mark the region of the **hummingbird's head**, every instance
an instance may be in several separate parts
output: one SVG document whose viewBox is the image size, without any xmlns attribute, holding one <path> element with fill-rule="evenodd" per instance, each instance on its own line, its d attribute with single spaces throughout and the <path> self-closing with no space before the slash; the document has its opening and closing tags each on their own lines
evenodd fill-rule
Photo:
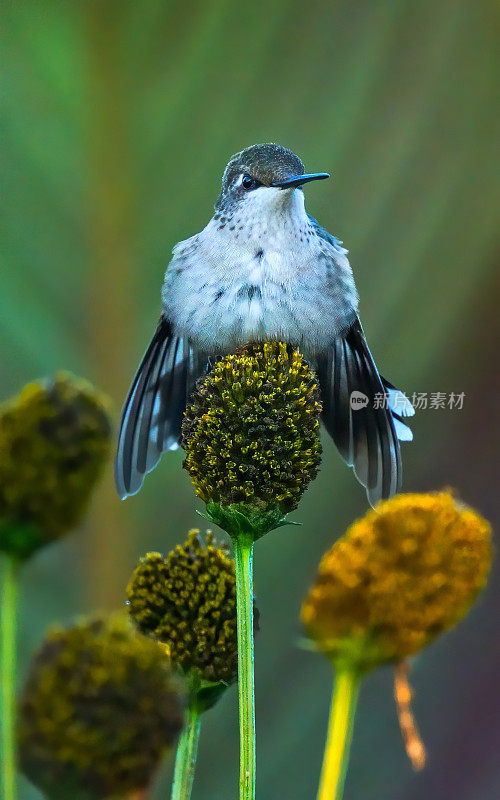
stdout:
<svg viewBox="0 0 500 800">
<path fill-rule="evenodd" d="M 302 160 L 287 148 L 273 143 L 252 145 L 231 157 L 223 174 L 221 191 L 216 204 L 216 210 L 227 212 L 242 204 L 259 206 L 260 210 L 279 208 L 289 199 L 295 189 L 301 190 L 303 185 L 310 181 L 328 178 L 328 173 L 306 173 Z"/>
</svg>

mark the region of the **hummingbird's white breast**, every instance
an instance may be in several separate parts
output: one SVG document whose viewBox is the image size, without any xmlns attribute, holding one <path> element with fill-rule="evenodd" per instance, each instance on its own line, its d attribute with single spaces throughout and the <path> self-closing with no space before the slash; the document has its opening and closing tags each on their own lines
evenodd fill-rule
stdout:
<svg viewBox="0 0 500 800">
<path fill-rule="evenodd" d="M 331 345 L 333 339 L 350 324 L 357 309 L 357 295 L 351 269 L 344 249 L 334 239 L 330 241 L 318 234 L 318 229 L 305 212 L 303 191 L 263 187 L 250 193 L 245 200 L 226 213 L 219 210 L 200 233 L 176 245 L 165 278 L 162 295 L 163 312 L 178 334 L 189 338 L 196 348 L 210 353 L 229 352 L 251 340 L 279 339 L 301 347 L 306 354 L 313 355 Z"/>
</svg>

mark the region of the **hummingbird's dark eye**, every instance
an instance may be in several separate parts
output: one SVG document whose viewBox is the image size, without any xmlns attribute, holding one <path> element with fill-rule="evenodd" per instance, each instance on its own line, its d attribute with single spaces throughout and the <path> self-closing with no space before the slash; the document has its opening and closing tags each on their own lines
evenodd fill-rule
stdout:
<svg viewBox="0 0 500 800">
<path fill-rule="evenodd" d="M 256 188 L 261 185 L 259 181 L 256 180 L 249 175 L 248 174 L 244 174 L 241 180 L 241 184 L 245 190 L 249 191 Z"/>
</svg>

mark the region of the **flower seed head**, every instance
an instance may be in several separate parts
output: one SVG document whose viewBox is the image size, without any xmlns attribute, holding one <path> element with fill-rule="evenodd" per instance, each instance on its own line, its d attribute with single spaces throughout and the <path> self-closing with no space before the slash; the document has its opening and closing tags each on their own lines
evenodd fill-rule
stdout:
<svg viewBox="0 0 500 800">
<path fill-rule="evenodd" d="M 198 496 L 207 502 L 264 512 L 277 509 L 284 515 L 295 508 L 310 481 L 316 476 L 320 462 L 319 417 L 321 406 L 315 376 L 298 351 L 283 343 L 268 342 L 248 345 L 234 355 L 229 355 L 217 362 L 208 377 L 198 383 L 185 416 L 182 429 L 182 444 L 186 451 L 184 466 L 190 475 Z"/>
<path fill-rule="evenodd" d="M 366 670 L 381 663 L 406 658 L 422 648 L 441 633 L 454 626 L 470 608 L 477 594 L 485 585 L 491 561 L 491 530 L 489 524 L 475 512 L 458 504 L 449 492 L 431 494 L 403 494 L 380 504 L 352 526 L 321 560 L 317 577 L 302 607 L 302 620 L 309 635 L 334 661 L 344 661 Z"/>
<path fill-rule="evenodd" d="M 84 621 L 70 628 L 54 630 L 48 634 L 33 662 L 21 697 L 19 713 L 19 746 L 21 767 L 26 776 L 51 800 L 101 800 L 122 797 L 147 787 L 162 757 L 171 746 L 183 723 L 184 698 L 163 652 L 156 643 L 136 632 L 125 616 L 117 615 L 108 619 Z"/>
<path fill-rule="evenodd" d="M 111 429 L 107 400 L 88 383 L 62 372 L 53 381 L 29 383 L 17 397 L 0 406 L 0 549 L 25 559 L 37 548 L 62 536 L 77 524 L 86 510 L 91 492 L 102 470 L 109 453 Z"/>
<path fill-rule="evenodd" d="M 205 544 L 200 539 L 198 530 L 192 529 L 185 543 L 176 547 L 166 558 L 154 552 L 141 559 L 134 572 L 127 588 L 130 614 L 140 631 L 153 637 L 165 645 L 172 663 L 182 669 L 186 675 L 208 682 L 232 683 L 237 678 L 237 647 L 236 596 L 234 562 L 221 547 L 216 546 L 211 532 L 207 530 Z"/>
</svg>

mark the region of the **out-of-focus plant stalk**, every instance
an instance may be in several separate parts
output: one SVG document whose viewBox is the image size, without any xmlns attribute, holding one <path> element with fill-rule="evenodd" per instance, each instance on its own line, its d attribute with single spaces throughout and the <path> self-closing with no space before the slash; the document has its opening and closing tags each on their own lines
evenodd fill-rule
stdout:
<svg viewBox="0 0 500 800">
<path fill-rule="evenodd" d="M 130 166 L 135 161 L 130 152 L 129 141 L 127 66 L 122 54 L 122 4 L 115 0 L 98 0 L 87 5 L 84 12 L 88 62 L 88 86 L 86 132 L 89 185 L 88 190 L 88 244 L 89 248 L 88 291 L 88 325 L 87 348 L 93 376 L 112 398 L 122 398 L 129 376 L 125 364 L 128 337 L 134 328 L 134 249 L 133 178 Z M 89 527 L 90 551 L 99 555 L 91 560 L 92 567 L 87 576 L 88 591 L 94 606 L 115 608 L 127 570 L 126 542 L 130 541 L 130 522 L 116 498 L 110 469 L 94 502 Z"/>
<path fill-rule="evenodd" d="M 360 683 L 360 673 L 351 667 L 336 668 L 334 684 L 323 763 L 318 794 L 318 800 L 341 800 L 345 781 L 352 737 L 354 719 Z"/>
<path fill-rule="evenodd" d="M 0 619 L 1 625 L 0 660 L 2 717 L 1 722 L 1 752 L 2 796 L 3 800 L 16 800 L 16 747 L 15 724 L 16 692 L 16 656 L 17 642 L 16 629 L 18 598 L 19 566 L 17 559 L 10 555 L 5 555 L 4 564 L 1 600 L 1 614 Z"/>
<path fill-rule="evenodd" d="M 186 722 L 178 743 L 176 755 L 171 800 L 190 800 L 195 770 L 199 737 L 201 724 L 199 707 L 195 703 L 191 703 L 188 710 Z"/>
<path fill-rule="evenodd" d="M 426 749 L 421 738 L 411 709 L 412 691 L 408 678 L 409 672 L 409 665 L 408 661 L 404 660 L 395 665 L 394 682 L 394 695 L 399 723 L 406 751 L 414 770 L 418 771 L 422 770 L 425 766 L 427 758 Z"/>
</svg>

